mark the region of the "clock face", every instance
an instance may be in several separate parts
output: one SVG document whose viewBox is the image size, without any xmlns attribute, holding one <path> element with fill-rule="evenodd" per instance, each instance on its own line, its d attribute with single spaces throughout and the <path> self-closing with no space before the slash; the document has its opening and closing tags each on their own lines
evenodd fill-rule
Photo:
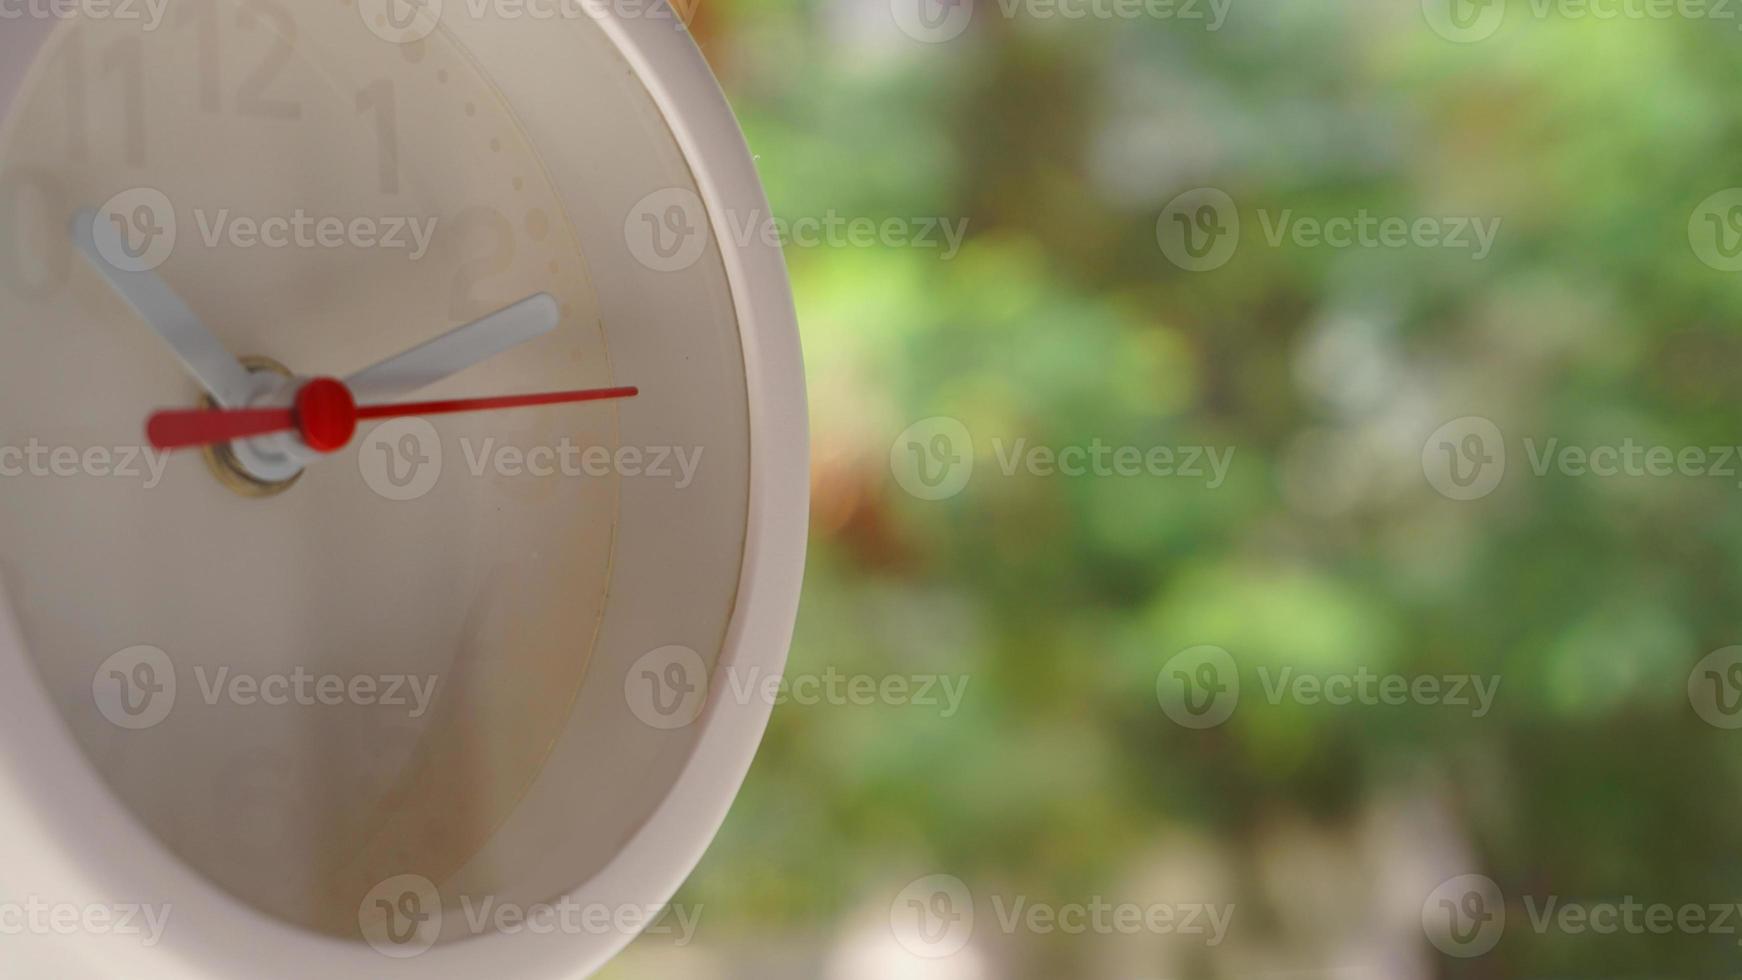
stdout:
<svg viewBox="0 0 1742 980">
<path fill-rule="evenodd" d="M 458 18 L 410 39 L 350 0 L 177 0 L 163 21 L 68 20 L 53 29 L 10 107 L 0 144 L 0 586 L 39 675 L 72 734 L 120 802 L 176 856 L 231 894 L 284 921 L 335 935 L 359 935 L 358 904 L 383 882 L 408 873 L 433 883 L 446 901 L 484 890 L 539 902 L 601 869 L 665 795 L 692 746 L 694 700 L 730 629 L 747 534 L 749 432 L 744 355 L 719 246 L 697 228 L 697 181 L 646 90 L 591 21 L 503 25 Z M 199 409 L 213 394 L 114 272 L 158 281 L 266 391 L 288 397 L 309 377 L 345 378 L 525 300 L 551 313 L 551 327 L 415 388 L 419 402 L 637 385 L 635 398 L 366 422 L 338 452 L 303 454 L 289 472 L 250 460 L 263 441 L 166 454 L 146 445 L 145 420 L 158 409 Z M 80 246 L 81 221 L 101 239 L 95 257 Z"/>
</svg>

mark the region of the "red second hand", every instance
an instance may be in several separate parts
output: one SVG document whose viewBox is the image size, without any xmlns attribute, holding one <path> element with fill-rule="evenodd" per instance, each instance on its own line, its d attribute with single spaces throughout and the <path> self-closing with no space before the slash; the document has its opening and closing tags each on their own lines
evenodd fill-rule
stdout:
<svg viewBox="0 0 1742 980">
<path fill-rule="evenodd" d="M 294 407 L 281 409 L 251 409 L 165 410 L 151 415 L 146 430 L 153 447 L 161 451 L 187 449 L 292 431 L 296 431 L 311 448 L 324 453 L 336 452 L 349 443 L 360 421 L 442 415 L 637 397 L 637 387 L 622 387 L 541 394 L 357 407 L 349 389 L 339 380 L 322 378 L 309 381 L 297 392 Z"/>
</svg>

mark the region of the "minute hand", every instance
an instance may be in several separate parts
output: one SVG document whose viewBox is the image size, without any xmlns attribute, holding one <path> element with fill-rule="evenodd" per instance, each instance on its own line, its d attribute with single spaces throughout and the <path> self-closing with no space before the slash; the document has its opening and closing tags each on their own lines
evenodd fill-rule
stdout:
<svg viewBox="0 0 1742 980">
<path fill-rule="evenodd" d="M 359 400 L 378 403 L 403 397 L 555 330 L 562 319 L 557 300 L 542 292 L 344 379 Z"/>
</svg>

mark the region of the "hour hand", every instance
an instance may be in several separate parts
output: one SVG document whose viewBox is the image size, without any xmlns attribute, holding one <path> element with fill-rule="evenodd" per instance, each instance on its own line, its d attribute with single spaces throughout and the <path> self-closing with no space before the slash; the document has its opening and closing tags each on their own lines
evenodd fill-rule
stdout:
<svg viewBox="0 0 1742 980">
<path fill-rule="evenodd" d="M 247 404 L 254 387 L 247 371 L 161 277 L 151 271 L 132 272 L 117 268 L 106 256 L 125 254 L 126 243 L 120 229 L 93 209 L 84 209 L 73 216 L 71 233 L 73 242 L 102 277 L 172 349 L 193 376 L 222 408 L 240 408 Z"/>
<path fill-rule="evenodd" d="M 562 318 L 557 300 L 542 292 L 344 379 L 360 401 L 379 402 L 401 398 L 557 329 Z"/>
<path fill-rule="evenodd" d="M 549 294 L 539 293 L 359 372 L 343 381 L 356 400 L 374 404 L 392 402 L 468 369 L 510 349 L 554 331 L 561 323 L 560 305 Z M 256 452 L 281 461 L 293 472 L 320 455 L 292 432 L 261 437 L 250 444 Z M 294 394 L 286 387 L 275 396 L 286 403 Z"/>
</svg>

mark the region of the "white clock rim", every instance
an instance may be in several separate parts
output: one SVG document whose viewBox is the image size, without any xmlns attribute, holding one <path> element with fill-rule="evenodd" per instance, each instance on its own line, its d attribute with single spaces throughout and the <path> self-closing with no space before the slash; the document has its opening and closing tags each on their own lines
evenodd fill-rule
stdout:
<svg viewBox="0 0 1742 980">
<path fill-rule="evenodd" d="M 58 895 L 102 905 L 128 901 L 170 905 L 173 923 L 158 945 L 147 948 L 126 937 L 74 943 L 55 937 L 33 943 L 9 936 L 8 946 L 25 961 L 0 963 L 69 975 L 153 978 L 338 976 L 460 978 L 497 974 L 525 977 L 576 977 L 592 973 L 633 941 L 633 935 L 493 934 L 435 948 L 413 959 L 389 960 L 366 946 L 306 933 L 245 906 L 179 861 L 120 804 L 86 761 L 30 664 L 8 604 L 0 604 L 0 890 L 19 895 L 19 888 L 52 883 Z M 718 235 L 740 327 L 747 377 L 751 439 L 748 532 L 737 600 L 719 666 L 779 674 L 784 668 L 797 614 L 808 532 L 809 446 L 807 401 L 796 314 L 780 246 Z M 715 838 L 746 776 L 765 732 L 772 706 L 762 700 L 715 697 L 702 716 L 695 750 L 664 801 L 612 863 L 566 897 L 582 905 L 660 905 L 670 900 Z M 628 17 L 600 4 L 600 28 L 636 70 L 684 152 L 715 228 L 726 228 L 729 213 L 767 213 L 767 200 L 739 126 L 715 78 L 690 35 L 661 17 Z M 55 21 L 24 19 L 0 34 L 0 121 Z"/>
</svg>

